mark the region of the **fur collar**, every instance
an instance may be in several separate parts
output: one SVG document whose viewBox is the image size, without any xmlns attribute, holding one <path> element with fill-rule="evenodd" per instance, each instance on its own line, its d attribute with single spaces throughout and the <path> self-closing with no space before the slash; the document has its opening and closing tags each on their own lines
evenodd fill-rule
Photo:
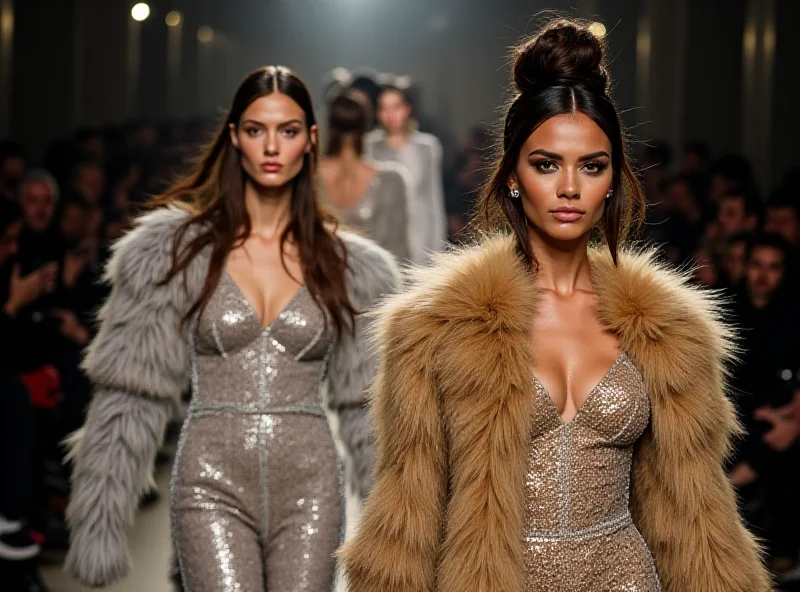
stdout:
<svg viewBox="0 0 800 592">
<path fill-rule="evenodd" d="M 424 590 L 442 592 L 521 592 L 524 588 L 522 536 L 525 476 L 534 397 L 530 369 L 538 344 L 532 330 L 538 287 L 516 254 L 512 237 L 495 235 L 476 246 L 436 257 L 433 267 L 415 271 L 410 290 L 384 304 L 376 339 L 382 351 L 382 366 L 371 398 L 379 451 L 376 484 L 357 537 L 342 550 L 353 592 Z M 756 544 L 739 519 L 735 497 L 722 468 L 732 434 L 739 429 L 733 407 L 725 395 L 725 368 L 735 351 L 730 330 L 723 324 L 718 295 L 693 287 L 686 276 L 659 263 L 653 252 L 622 252 L 616 267 L 607 251 L 590 251 L 591 276 L 598 298 L 598 314 L 642 373 L 652 403 L 651 423 L 634 452 L 631 513 L 654 556 L 665 592 L 701 590 L 708 592 L 766 592 L 768 585 Z M 386 540 L 391 532 L 398 541 Z"/>
<path fill-rule="evenodd" d="M 189 213 L 177 207 L 167 207 L 153 210 L 142 215 L 135 221 L 134 228 L 113 245 L 112 256 L 106 269 L 105 280 L 113 285 L 124 277 L 128 286 L 138 291 L 147 292 L 165 277 L 172 264 L 172 242 L 178 227 L 187 220 Z M 351 232 L 337 230 L 337 235 L 344 242 L 348 258 L 348 293 L 354 306 L 358 309 L 365 309 L 371 306 L 377 297 L 390 291 L 400 274 L 397 264 L 390 254 L 370 240 Z M 201 289 L 207 273 L 210 253 L 207 248 L 197 256 L 190 265 L 185 290 L 190 301 L 194 302 Z M 190 229 L 186 237 L 193 237 L 197 231 Z"/>
</svg>

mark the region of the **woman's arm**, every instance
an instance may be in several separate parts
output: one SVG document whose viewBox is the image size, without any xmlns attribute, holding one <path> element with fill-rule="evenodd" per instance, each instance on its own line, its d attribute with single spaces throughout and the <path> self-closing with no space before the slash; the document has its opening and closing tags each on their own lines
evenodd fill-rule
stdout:
<svg viewBox="0 0 800 592">
<path fill-rule="evenodd" d="M 366 405 L 366 394 L 376 375 L 376 360 L 368 343 L 372 317 L 369 313 L 376 305 L 380 297 L 391 294 L 396 291 L 400 283 L 399 271 L 391 255 L 371 241 L 348 233 L 340 233 L 348 252 L 349 271 L 347 275 L 348 292 L 352 304 L 359 312 L 355 319 L 354 332 L 346 332 L 339 337 L 330 359 L 328 405 L 338 414 L 340 435 L 353 462 L 355 486 L 362 499 L 369 493 L 372 483 L 373 457 L 373 443 Z"/>
<path fill-rule="evenodd" d="M 84 427 L 70 437 L 68 442 L 73 463 L 72 492 L 67 518 L 71 533 L 71 543 L 65 568 L 87 586 L 104 586 L 123 578 L 129 568 L 126 534 L 140 497 L 150 486 L 154 459 L 173 405 L 189 382 L 189 352 L 181 320 L 188 303 L 188 295 L 180 281 L 157 285 L 168 267 L 171 233 L 153 222 L 163 222 L 164 214 L 159 214 L 119 241 L 108 267 L 107 278 L 114 288 L 100 312 L 101 328 L 88 349 L 83 366 L 96 388 Z"/>
<path fill-rule="evenodd" d="M 447 464 L 440 404 L 432 373 L 432 364 L 435 346 L 421 328 L 424 324 L 415 322 L 412 302 L 388 314 L 380 334 L 380 371 L 371 391 L 371 405 L 378 452 L 376 483 L 371 493 L 355 538 L 339 550 L 351 592 L 434 592 L 437 559 L 442 538 L 447 478 Z"/>
<path fill-rule="evenodd" d="M 729 451 L 731 436 L 739 430 L 735 413 L 724 392 L 722 374 L 710 364 L 705 375 L 708 381 L 687 385 L 682 392 L 652 393 L 653 406 L 651 426 L 636 449 L 633 472 L 632 509 L 636 523 L 654 555 L 664 592 L 702 591 L 707 592 L 766 592 L 771 589 L 768 575 L 762 563 L 759 546 L 740 518 L 735 492 L 724 471 L 723 463 Z"/>
</svg>

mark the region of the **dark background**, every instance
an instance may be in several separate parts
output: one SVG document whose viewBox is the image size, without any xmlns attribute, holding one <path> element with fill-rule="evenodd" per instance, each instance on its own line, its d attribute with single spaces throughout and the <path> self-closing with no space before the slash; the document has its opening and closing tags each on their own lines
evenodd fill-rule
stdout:
<svg viewBox="0 0 800 592">
<path fill-rule="evenodd" d="M 134 116 L 152 120 L 214 114 L 226 107 L 239 80 L 251 69 L 268 63 L 292 66 L 307 81 L 321 106 L 323 75 L 335 67 L 371 66 L 380 71 L 411 75 L 423 89 L 424 109 L 447 126 L 459 141 L 473 124 L 495 121 L 507 86 L 506 50 L 522 33 L 534 31 L 540 11 L 554 9 L 601 21 L 607 26 L 616 98 L 635 139 L 663 139 L 677 151 L 686 140 L 706 140 L 714 152 L 740 152 L 752 160 L 761 189 L 766 191 L 797 158 L 798 108 L 800 101 L 797 40 L 800 6 L 797 0 L 579 0 L 573 2 L 501 0 L 150 0 L 151 16 L 138 26 L 130 17 L 131 2 L 120 0 L 2 0 L 4 17 L 2 46 L 7 84 L 3 84 L 0 134 L 24 142 L 36 155 L 52 139 L 81 126 L 119 123 Z M 167 54 L 169 30 L 163 18 L 171 10 L 181 10 L 181 64 L 170 76 Z M 134 101 L 130 97 L 131 31 L 140 29 L 139 85 Z M 212 26 L 216 34 L 213 43 L 203 45 L 196 38 L 200 25 Z M 13 54 L 8 64 L 9 31 L 13 31 Z M 170 99 L 170 80 L 176 89 Z"/>
</svg>

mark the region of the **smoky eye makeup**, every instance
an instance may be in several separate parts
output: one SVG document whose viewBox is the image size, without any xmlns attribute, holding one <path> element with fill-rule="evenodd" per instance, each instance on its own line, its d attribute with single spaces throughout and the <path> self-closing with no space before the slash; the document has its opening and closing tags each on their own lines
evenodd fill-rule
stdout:
<svg viewBox="0 0 800 592">
<path fill-rule="evenodd" d="M 593 161 L 584 164 L 582 167 L 588 174 L 595 175 L 599 175 L 603 173 L 608 167 L 608 163 Z"/>
<path fill-rule="evenodd" d="M 533 167 L 539 172 L 545 174 L 554 172 L 558 170 L 558 166 L 553 160 L 547 159 L 532 159 L 530 162 Z"/>
</svg>

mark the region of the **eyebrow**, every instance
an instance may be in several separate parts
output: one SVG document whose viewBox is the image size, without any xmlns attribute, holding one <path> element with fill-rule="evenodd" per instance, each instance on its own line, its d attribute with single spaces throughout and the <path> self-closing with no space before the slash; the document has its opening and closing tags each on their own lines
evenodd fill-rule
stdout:
<svg viewBox="0 0 800 592">
<path fill-rule="evenodd" d="M 280 123 L 277 127 L 285 127 L 294 124 L 304 125 L 302 121 L 298 119 L 293 119 L 288 121 Z M 255 125 L 262 127 L 267 127 L 264 123 L 251 119 L 243 120 L 240 125 L 244 125 L 249 123 Z"/>
<path fill-rule="evenodd" d="M 528 156 L 529 157 L 536 155 L 540 155 L 555 160 L 564 160 L 563 156 L 558 154 L 547 151 L 543 149 L 539 149 L 531 152 Z M 605 151 L 600 151 L 589 154 L 579 157 L 578 161 L 586 161 L 601 157 L 605 157 L 610 158 L 610 155 Z"/>
</svg>

